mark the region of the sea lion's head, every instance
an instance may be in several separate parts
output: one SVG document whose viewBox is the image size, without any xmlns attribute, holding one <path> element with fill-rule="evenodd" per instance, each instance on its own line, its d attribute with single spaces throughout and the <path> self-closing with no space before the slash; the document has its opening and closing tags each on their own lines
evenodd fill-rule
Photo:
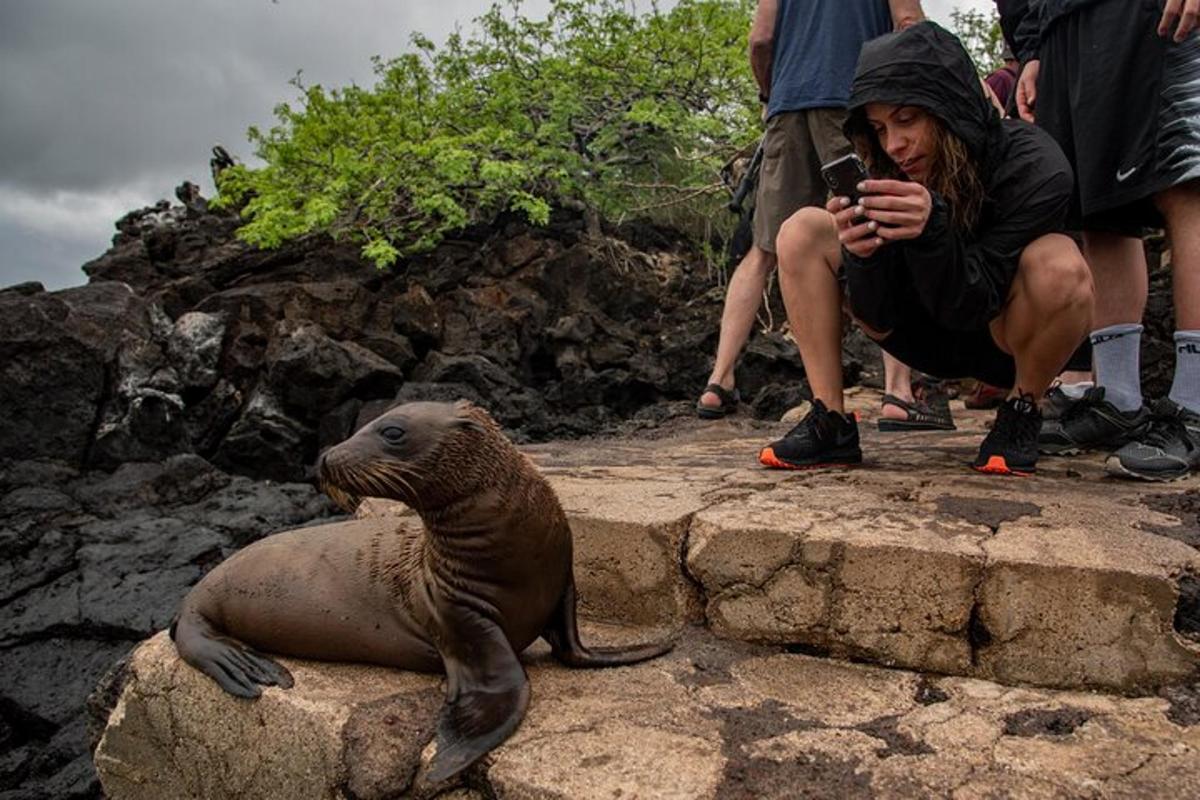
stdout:
<svg viewBox="0 0 1200 800">
<path fill-rule="evenodd" d="M 507 443 L 496 424 L 484 410 L 465 401 L 454 403 L 422 402 L 408 403 L 391 409 L 362 428 L 348 439 L 324 452 L 318 460 L 318 478 L 321 488 L 345 510 L 352 512 L 364 496 L 398 499 L 417 510 L 437 508 L 475 489 L 480 473 L 478 465 L 487 461 L 499 442 Z"/>
</svg>

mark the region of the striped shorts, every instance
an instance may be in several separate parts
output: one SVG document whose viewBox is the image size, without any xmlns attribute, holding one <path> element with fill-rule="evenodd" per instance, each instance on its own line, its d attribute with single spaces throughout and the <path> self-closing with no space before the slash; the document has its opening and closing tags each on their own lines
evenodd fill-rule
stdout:
<svg viewBox="0 0 1200 800">
<path fill-rule="evenodd" d="M 1162 177 L 1164 188 L 1200 178 L 1200 34 L 1194 33 L 1181 43 L 1169 45 L 1164 56 L 1162 91 L 1158 115 L 1157 170 Z"/>
</svg>

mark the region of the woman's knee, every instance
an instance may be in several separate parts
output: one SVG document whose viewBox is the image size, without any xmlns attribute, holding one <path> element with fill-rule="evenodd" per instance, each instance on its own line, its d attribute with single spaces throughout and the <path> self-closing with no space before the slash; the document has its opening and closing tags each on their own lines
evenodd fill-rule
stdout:
<svg viewBox="0 0 1200 800">
<path fill-rule="evenodd" d="M 830 214 L 822 208 L 814 207 L 803 207 L 785 220 L 781 226 L 776 239 L 776 250 L 781 273 L 794 271 L 802 268 L 813 260 L 804 257 L 813 254 L 823 254 L 831 243 L 836 244 L 836 228 Z"/>
<path fill-rule="evenodd" d="M 1021 255 L 1018 279 L 1035 305 L 1046 308 L 1075 307 L 1090 307 L 1093 301 L 1093 286 L 1091 273 L 1081 251 L 1069 237 L 1057 233 L 1042 237 L 1030 244 Z"/>
</svg>

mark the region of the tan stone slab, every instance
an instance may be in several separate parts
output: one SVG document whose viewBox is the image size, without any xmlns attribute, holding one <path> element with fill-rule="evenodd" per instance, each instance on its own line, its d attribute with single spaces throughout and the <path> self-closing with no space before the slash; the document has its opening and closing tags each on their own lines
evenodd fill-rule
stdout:
<svg viewBox="0 0 1200 800">
<path fill-rule="evenodd" d="M 755 641 L 804 644 L 833 654 L 947 672 L 969 672 L 971 656 L 965 633 L 984 561 L 981 545 L 989 530 L 979 525 L 901 507 L 881 493 L 865 490 L 862 478 L 846 477 L 814 485 L 788 485 L 744 501 L 724 503 L 697 515 L 689 541 L 687 567 L 706 592 L 708 621 L 720 635 Z"/>
<path fill-rule="evenodd" d="M 1200 657 L 1200 643 L 1188 642 L 1173 630 L 1178 593 L 1176 579 L 1181 570 L 1197 563 L 1195 551 L 1179 542 L 1123 527 L 1078 527 L 1012 524 L 984 544 L 988 557 L 987 575 L 979 591 L 979 625 L 987 640 L 977 651 L 978 675 L 1010 683 L 1022 682 L 1072 686 L 1104 686 L 1129 690 L 1185 680 L 1196 675 Z"/>
<path fill-rule="evenodd" d="M 975 475 L 952 477 L 943 472 L 898 475 L 882 469 L 814 473 L 749 497 L 719 504 L 697 514 L 688 540 L 687 569 L 703 589 L 708 623 L 722 636 L 753 641 L 796 644 L 833 655 L 933 671 L 1052 686 L 1099 686 L 1129 691 L 1186 679 L 1198 671 L 1200 648 L 1173 630 L 1180 575 L 1200 574 L 1200 554 L 1192 547 L 1145 530 L 1168 530 L 1173 518 L 1144 507 L 1128 485 L 1042 480 L 1007 482 Z"/>
<path fill-rule="evenodd" d="M 1132 699 L 1089 693 L 1010 688 L 980 680 L 921 676 L 916 673 L 845 664 L 717 639 L 694 627 L 673 654 L 641 665 L 607 670 L 569 670 L 549 659 L 543 647 L 526 654 L 533 701 L 517 733 L 465 774 L 454 798 L 637 798 L 641 800 L 826 797 L 831 798 L 1200 797 L 1200 686 L 1165 697 Z M 357 798 L 361 800 L 404 796 L 419 765 L 430 756 L 429 738 L 442 691 L 440 679 L 375 668 L 286 661 L 297 680 L 292 690 L 269 689 L 255 702 L 225 696 L 209 680 L 179 662 L 164 634 L 141 646 L 95 758 L 104 788 L 111 800 L 138 798 Z"/>
<path fill-rule="evenodd" d="M 678 625 L 701 618 L 700 603 L 694 587 L 680 569 L 680 555 L 693 515 L 706 506 L 705 493 L 720 488 L 722 473 L 714 470 L 690 480 L 665 480 L 652 470 L 637 467 L 588 470 L 549 471 L 548 476 L 570 521 L 574 542 L 574 571 L 580 598 L 580 613 L 595 620 L 646 625 Z"/>
</svg>

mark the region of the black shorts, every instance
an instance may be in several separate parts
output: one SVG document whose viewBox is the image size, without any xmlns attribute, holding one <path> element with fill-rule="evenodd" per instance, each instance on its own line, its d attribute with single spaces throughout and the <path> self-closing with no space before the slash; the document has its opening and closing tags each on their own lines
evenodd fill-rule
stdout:
<svg viewBox="0 0 1200 800">
<path fill-rule="evenodd" d="M 895 280 L 889 286 L 888 296 L 890 300 L 887 308 L 880 310 L 881 319 L 873 320 L 863 316 L 861 322 L 875 331 L 889 331 L 888 335 L 878 342 L 881 348 L 905 364 L 926 374 L 940 379 L 973 378 L 1001 388 L 1010 388 L 1015 384 L 1016 373 L 1014 357 L 1001 350 L 992 337 L 989 329 L 966 331 L 948 329 L 936 320 L 921 304 L 913 287 L 905 281 Z M 838 272 L 844 303 L 852 314 L 856 313 L 846 287 L 844 272 Z"/>
<path fill-rule="evenodd" d="M 881 348 L 910 367 L 933 377 L 946 379 L 963 378 L 975 378 L 996 387 L 1007 389 L 1014 385 L 1016 374 L 1014 358 L 1000 349 L 987 329 L 979 331 L 952 331 L 941 326 L 918 304 L 910 304 L 900 314 L 889 335 L 879 342 Z"/>
<path fill-rule="evenodd" d="M 1162 9 L 1161 0 L 1098 0 L 1055 21 L 1046 32 L 1039 51 L 1040 67 L 1035 111 L 1037 123 L 1055 138 L 1074 167 L 1076 183 L 1069 222 L 1070 227 L 1135 235 L 1148 227 L 1161 227 L 1162 219 L 1152 199 L 1155 194 L 1182 181 L 1180 170 L 1170 165 L 1169 152 L 1178 146 L 1165 141 L 1163 112 L 1171 109 L 1164 99 L 1167 53 L 1172 46 L 1156 32 Z M 1182 51 L 1170 50 L 1175 59 Z"/>
</svg>

